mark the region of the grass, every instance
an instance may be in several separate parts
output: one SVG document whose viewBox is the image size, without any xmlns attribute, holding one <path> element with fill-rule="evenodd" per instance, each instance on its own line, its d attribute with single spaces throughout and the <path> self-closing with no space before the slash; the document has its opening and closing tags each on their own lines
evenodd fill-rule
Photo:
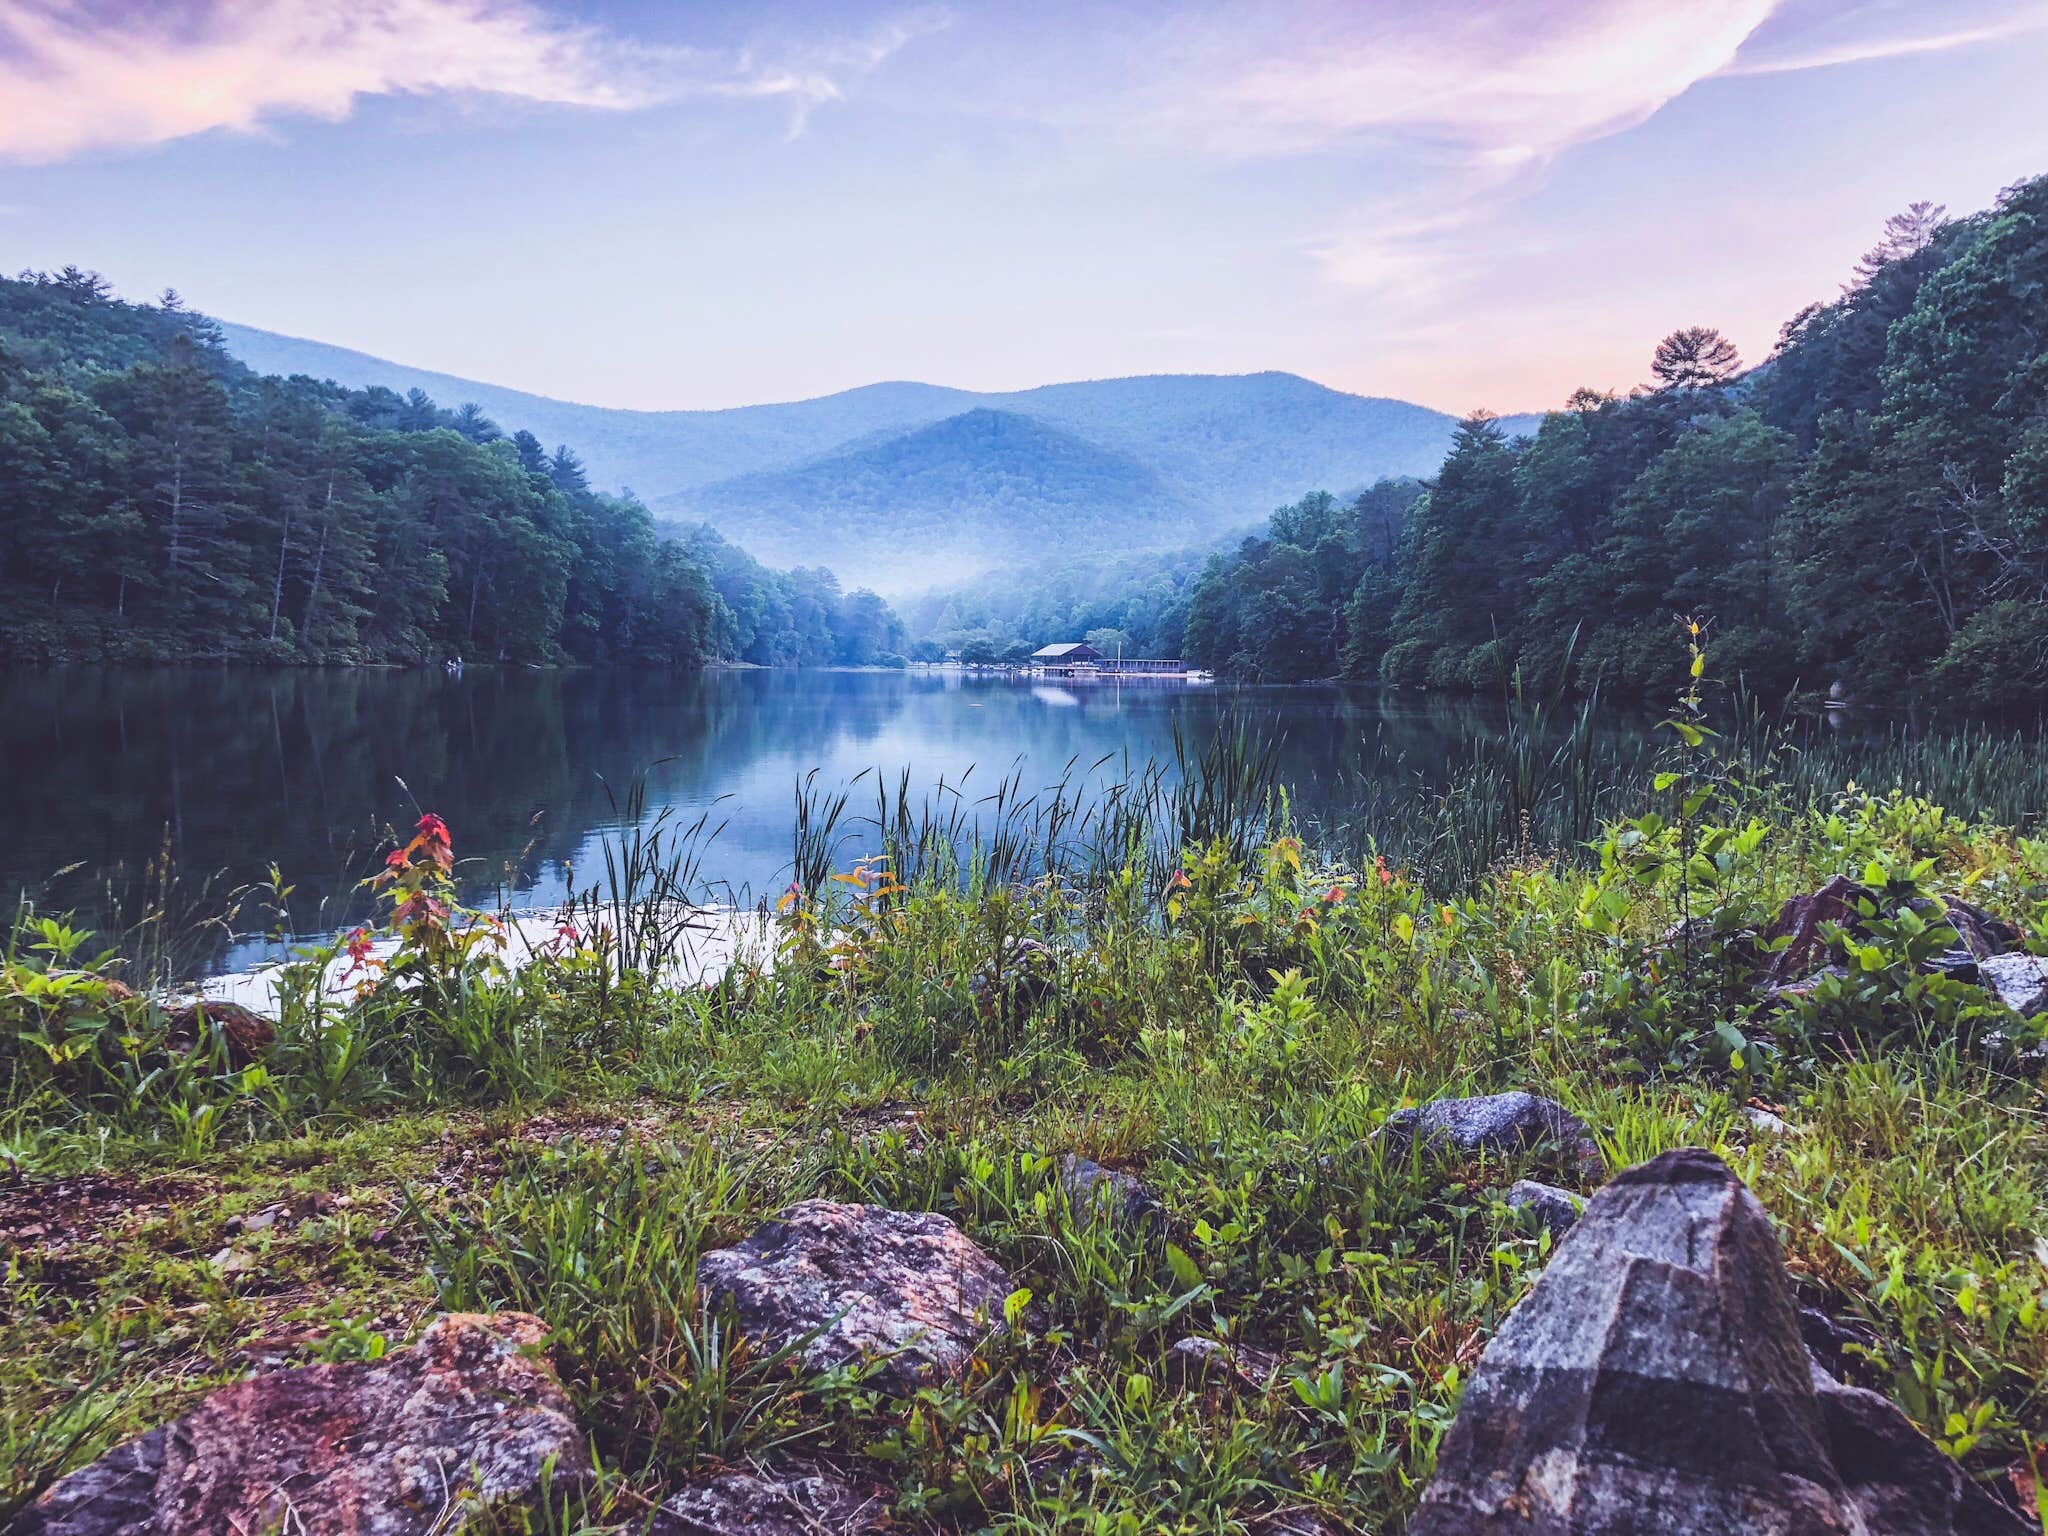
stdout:
<svg viewBox="0 0 2048 1536">
<path fill-rule="evenodd" d="M 891 859 L 840 868 L 854 802 L 819 797 L 800 821 L 796 887 L 776 921 L 777 955 L 706 988 L 659 985 L 654 950 L 695 858 L 691 829 L 650 825 L 607 870 L 576 934 L 514 974 L 455 917 L 437 927 L 402 903 L 440 892 L 432 843 L 416 844 L 389 904 L 407 947 L 358 998 L 323 1001 L 309 979 L 342 945 L 307 953 L 262 1062 L 167 1041 L 153 1005 L 107 986 L 120 961 L 32 913 L 16 927 L 0 997 L 0 1236 L 10 1268 L 0 1312 L 0 1516 L 54 1476 L 252 1368 L 379 1355 L 447 1307 L 537 1311 L 605 1470 L 596 1490 L 534 1516 L 536 1529 L 630 1531 L 680 1478 L 777 1453 L 822 1456 L 891 1486 L 901 1519 L 938 1530 L 1255 1532 L 1309 1512 L 1360 1530 L 1394 1529 L 1414 1505 L 1474 1363 L 1501 1318 L 1541 1272 L 1551 1239 L 1498 1195 L 1520 1173 L 1576 1180 L 1555 1163 L 1437 1165 L 1384 1154 L 1371 1135 L 1395 1108 L 1441 1094 L 1528 1088 L 1555 1095 L 1594 1126 L 1616 1167 L 1682 1144 L 1714 1147 L 1749 1180 L 1778 1220 L 1800 1294 L 1862 1335 L 1847 1369 L 1889 1395 L 1977 1476 L 2017 1500 L 2048 1433 L 2048 1094 L 1977 1048 L 1994 1019 L 1969 996 L 1923 986 L 1883 939 L 1859 990 L 1771 1014 L 1728 971 L 1733 935 L 1832 873 L 1876 871 L 1901 890 L 1959 893 L 2048 936 L 2048 844 L 2000 820 L 1969 821 L 1895 785 L 1941 781 L 1977 804 L 2036 816 L 2002 747 L 1883 745 L 1875 774 L 1735 731 L 1694 821 L 1644 828 L 1652 791 L 1611 786 L 1573 722 L 1506 744 L 1488 779 L 1440 794 L 1412 843 L 1367 830 L 1337 855 L 1290 836 L 1264 748 L 1229 739 L 1171 775 L 1134 774 L 1107 812 L 1009 792 L 980 845 L 949 811 L 879 792 L 869 830 Z M 752 1349 L 696 1302 L 695 1258 L 810 1195 L 944 1212 L 1032 1292 L 1029 1327 L 991 1342 L 965 1378 L 894 1399 L 860 1366 L 819 1375 Z M 1171 1214 L 1155 1236 L 1069 1200 L 1056 1169 L 1068 1151 L 1140 1173 Z M 1169 1346 L 1195 1335 L 1275 1360 L 1269 1383 L 1184 1377 Z M 1664 936 L 1681 908 L 1707 920 L 1677 961 Z M 1754 1100 L 1783 1113 L 1795 1134 L 1765 1136 L 1741 1112 Z"/>
</svg>

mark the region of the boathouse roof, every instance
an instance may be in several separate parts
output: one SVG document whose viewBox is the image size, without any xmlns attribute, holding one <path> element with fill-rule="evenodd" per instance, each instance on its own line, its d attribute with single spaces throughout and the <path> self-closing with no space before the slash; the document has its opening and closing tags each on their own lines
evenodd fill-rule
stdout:
<svg viewBox="0 0 2048 1536">
<path fill-rule="evenodd" d="M 1048 644 L 1034 652 L 1032 659 L 1039 661 L 1081 661 L 1102 659 L 1102 653 L 1083 642 Z"/>
</svg>

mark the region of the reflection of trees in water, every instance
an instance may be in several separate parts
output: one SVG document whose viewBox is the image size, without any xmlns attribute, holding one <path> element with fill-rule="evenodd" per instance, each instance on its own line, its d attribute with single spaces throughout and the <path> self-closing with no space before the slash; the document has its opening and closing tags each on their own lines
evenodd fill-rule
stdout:
<svg viewBox="0 0 2048 1536">
<path fill-rule="evenodd" d="M 0 866 L 10 886 L 34 884 L 68 863 L 95 877 L 119 864 L 137 865 L 166 842 L 184 870 L 224 869 L 235 882 L 260 879 L 273 861 L 297 887 L 294 918 L 309 923 L 323 903 L 347 894 L 380 847 L 383 824 L 406 825 L 417 813 L 399 781 L 454 824 L 472 872 L 487 881 L 531 844 L 520 880 L 576 842 L 607 807 L 597 773 L 622 782 L 651 757 L 674 752 L 707 760 L 719 736 L 746 714 L 736 696 L 720 697 L 714 679 L 473 670 L 461 680 L 415 671 L 279 672 L 179 669 L 127 672 L 13 672 L 0 679 L 0 756 L 11 766 Z M 675 712 L 688 716 L 689 728 L 678 735 L 666 727 Z M 77 900 L 75 889 L 60 885 L 54 896 Z"/>
<path fill-rule="evenodd" d="M 1438 781 L 1488 723 L 1486 710 L 1465 701 L 1398 701 L 1332 688 L 1240 689 L 1088 684 L 1069 689 L 1077 703 L 1052 705 L 1013 681 L 946 674 L 540 672 L 474 669 L 461 679 L 415 670 L 76 669 L 0 673 L 0 749 L 11 791 L 0 806 L 0 874 L 11 889 L 39 885 L 65 864 L 81 869 L 46 892 L 57 903 L 85 906 L 107 870 L 139 867 L 166 841 L 184 871 L 224 870 L 232 884 L 260 880 L 273 862 L 294 885 L 293 922 L 302 932 L 348 919 L 356 882 L 382 850 L 381 827 L 408 824 L 417 813 L 401 784 L 453 825 L 474 897 L 509 871 L 513 891 L 556 890 L 563 865 L 613 822 L 607 782 L 619 793 L 644 770 L 651 804 L 693 809 L 730 793 L 713 815 L 732 824 L 711 849 L 709 872 L 762 889 L 787 859 L 795 780 L 814 766 L 825 784 L 877 767 L 891 786 L 907 764 L 916 795 L 944 778 L 973 797 L 991 792 L 1021 757 L 1026 792 L 1052 784 L 1067 764 L 1095 783 L 1173 756 L 1175 720 L 1194 747 L 1231 714 L 1282 738 L 1281 778 L 1308 819 L 1353 802 L 1363 778 L 1415 772 Z M 852 814 L 872 814 L 873 784 L 855 792 Z"/>
</svg>

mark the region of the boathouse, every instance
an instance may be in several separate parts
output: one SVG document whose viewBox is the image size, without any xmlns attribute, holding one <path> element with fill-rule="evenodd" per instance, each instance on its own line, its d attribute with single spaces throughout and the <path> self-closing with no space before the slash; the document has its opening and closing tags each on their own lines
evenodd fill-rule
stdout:
<svg viewBox="0 0 2048 1536">
<path fill-rule="evenodd" d="M 1096 665 L 1104 659 L 1101 652 L 1083 642 L 1051 644 L 1042 647 L 1033 653 L 1029 663 L 1035 668 L 1065 668 Z"/>
</svg>

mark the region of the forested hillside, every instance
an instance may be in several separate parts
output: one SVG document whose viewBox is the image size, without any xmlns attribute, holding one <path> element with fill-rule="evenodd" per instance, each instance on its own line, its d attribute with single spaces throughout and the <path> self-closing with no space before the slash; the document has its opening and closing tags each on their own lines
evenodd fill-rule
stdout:
<svg viewBox="0 0 2048 1536">
<path fill-rule="evenodd" d="M 578 444 L 597 486 L 635 488 L 661 519 L 711 522 L 756 554 L 776 560 L 826 561 L 848 579 L 872 580 L 900 593 L 1016 560 L 1035 565 L 1046 544 L 1031 542 L 1031 529 L 1059 528 L 1062 554 L 1158 549 L 1245 530 L 1268 508 L 1320 486 L 1345 493 L 1384 477 L 1431 474 L 1451 444 L 1456 419 L 1404 401 L 1348 394 L 1281 371 L 1232 376 L 1166 375 L 1070 382 L 994 394 L 908 382 L 878 383 L 810 400 L 715 410 L 637 412 L 572 403 L 421 370 L 354 351 L 225 324 L 229 350 L 260 369 L 476 401 L 503 425 Z M 1533 430 L 1534 418 L 1512 418 L 1506 430 Z M 936 519 L 942 543 L 928 542 Z"/>
<path fill-rule="evenodd" d="M 1448 458 L 1392 539 L 1385 537 L 1386 486 L 1347 508 L 1313 498 L 1275 515 L 1267 536 L 1212 562 L 1190 607 L 1187 654 L 1233 673 L 1271 678 L 1345 674 L 1456 690 L 1493 687 L 1499 660 L 1547 671 L 1578 632 L 1581 675 L 1629 692 L 1663 688 L 1675 618 L 1697 618 L 1711 626 L 1717 664 L 1770 691 L 1836 686 L 1857 697 L 1894 700 L 1911 691 L 1977 708 L 2038 704 L 2048 693 L 2048 178 L 2013 187 L 1992 210 L 1952 222 L 1924 204 L 1894 218 L 1838 298 L 1795 315 L 1768 360 L 1746 374 L 1726 340 L 1704 327 L 1677 331 L 1655 350 L 1650 383 L 1623 399 L 1584 390 L 1520 442 L 1482 415 L 1462 424 Z"/>
<path fill-rule="evenodd" d="M 775 595 L 740 624 L 704 561 L 662 536 L 637 500 L 592 491 L 578 455 L 521 431 L 508 437 L 474 404 L 444 410 L 426 395 L 257 375 L 226 353 L 214 325 L 168 296 L 155 306 L 119 302 L 95 275 L 73 270 L 0 281 L 0 656 L 16 660 L 224 658 L 302 662 L 414 661 L 453 656 L 500 661 L 691 665 L 740 652 L 803 660 L 870 652 L 878 599 L 842 597 L 829 573 L 754 573 L 751 585 Z"/>
<path fill-rule="evenodd" d="M 935 660 L 954 653 L 973 661 L 1001 660 L 1056 641 L 1085 639 L 1108 656 L 1165 657 L 1180 655 L 1189 602 L 1210 551 L 1197 548 L 1162 552 L 1063 559 L 1028 569 L 1005 569 L 964 584 L 929 592 L 899 604 L 912 639 L 912 659 Z"/>
<path fill-rule="evenodd" d="M 966 573 L 1043 558 L 1045 552 L 1158 547 L 1186 541 L 1189 505 L 1145 465 L 1019 414 L 977 409 L 904 434 L 864 442 L 790 470 L 741 477 L 671 503 L 717 526 L 743 530 L 746 543 L 771 560 L 819 560 L 857 580 L 900 590 L 931 574 Z"/>
</svg>

